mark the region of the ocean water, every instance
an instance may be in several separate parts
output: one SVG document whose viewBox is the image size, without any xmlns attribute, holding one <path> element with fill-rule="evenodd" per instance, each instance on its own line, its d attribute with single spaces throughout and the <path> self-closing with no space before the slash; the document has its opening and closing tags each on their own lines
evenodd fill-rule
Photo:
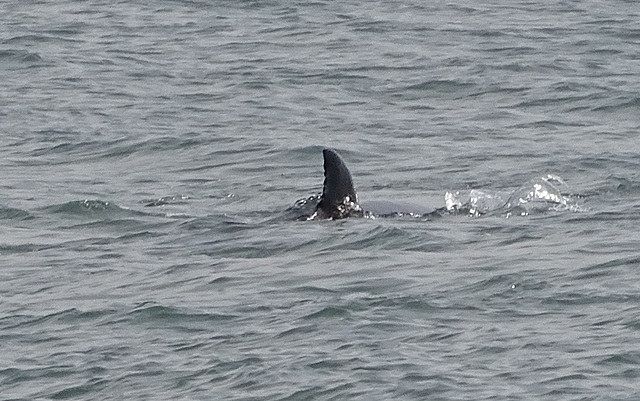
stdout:
<svg viewBox="0 0 640 401">
<path fill-rule="evenodd" d="M 542 400 L 638 400 L 640 396 L 640 1 L 547 1 L 538 0 L 337 2 L 144 0 L 140 1 L 3 1 L 0 46 L 0 400 Z M 322 148 L 335 147 L 350 168 L 361 199 L 414 200 L 445 211 L 428 218 L 393 218 L 299 221 L 285 218 L 288 207 L 322 190 Z M 566 203 L 540 202 L 541 207 L 510 209 L 501 204 L 507 199 L 526 199 L 529 187 L 551 176 Z"/>
</svg>

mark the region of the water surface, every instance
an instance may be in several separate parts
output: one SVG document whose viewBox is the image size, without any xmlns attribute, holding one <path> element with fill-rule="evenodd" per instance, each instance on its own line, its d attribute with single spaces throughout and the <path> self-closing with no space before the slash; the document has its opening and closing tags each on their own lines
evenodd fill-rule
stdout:
<svg viewBox="0 0 640 401">
<path fill-rule="evenodd" d="M 640 397 L 640 257 L 639 108 L 640 102 L 640 3 L 629 1 L 544 2 L 540 1 L 444 2 L 285 2 L 278 1 L 4 2 L 0 32 L 0 262 L 0 395 L 7 400 L 62 399 L 105 400 L 138 399 L 261 399 L 632 400 Z M 512 193 L 530 180 L 552 174 L 563 179 L 576 206 L 528 213 L 448 214 L 429 219 L 402 218 L 307 222 L 273 219 L 299 200 L 322 190 L 322 147 L 337 148 L 352 171 L 356 188 L 363 199 L 426 199 L 430 206 L 445 207 L 445 193 Z"/>
</svg>

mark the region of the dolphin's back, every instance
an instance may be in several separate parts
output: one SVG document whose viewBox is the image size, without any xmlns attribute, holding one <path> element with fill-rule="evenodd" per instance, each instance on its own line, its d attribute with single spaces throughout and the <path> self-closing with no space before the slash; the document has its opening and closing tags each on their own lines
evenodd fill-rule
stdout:
<svg viewBox="0 0 640 401">
<path fill-rule="evenodd" d="M 434 212 L 435 209 L 411 202 L 398 201 L 382 200 L 371 200 L 367 201 L 362 201 L 360 205 L 362 209 L 366 214 L 376 216 L 410 215 L 415 216 L 423 216 Z"/>
</svg>

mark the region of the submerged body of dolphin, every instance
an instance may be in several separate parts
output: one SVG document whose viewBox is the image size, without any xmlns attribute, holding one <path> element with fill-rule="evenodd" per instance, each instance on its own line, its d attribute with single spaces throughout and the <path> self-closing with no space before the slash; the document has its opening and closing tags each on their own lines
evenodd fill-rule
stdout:
<svg viewBox="0 0 640 401">
<path fill-rule="evenodd" d="M 570 197 L 565 196 L 561 190 L 565 185 L 559 177 L 551 175 L 531 180 L 510 194 L 503 194 L 473 190 L 466 194 L 459 192 L 445 194 L 445 207 L 436 209 L 409 202 L 382 200 L 360 201 L 354 187 L 351 174 L 340 155 L 334 149 L 326 148 L 323 150 L 324 166 L 324 182 L 322 194 L 299 200 L 286 214 L 299 220 L 340 219 L 355 217 L 373 218 L 378 217 L 400 217 L 407 216 L 425 219 L 446 214 L 466 214 L 474 216 L 497 212 L 505 213 L 507 217 L 514 214 L 523 215 L 551 210 L 567 210 L 578 211 L 582 209 Z"/>
</svg>

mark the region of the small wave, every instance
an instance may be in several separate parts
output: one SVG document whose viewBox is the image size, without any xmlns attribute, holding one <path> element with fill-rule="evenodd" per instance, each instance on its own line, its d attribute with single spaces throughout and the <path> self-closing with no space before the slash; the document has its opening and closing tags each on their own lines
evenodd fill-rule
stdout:
<svg viewBox="0 0 640 401">
<path fill-rule="evenodd" d="M 411 85 L 405 88 L 406 90 L 413 91 L 432 91 L 438 93 L 467 93 L 475 86 L 472 84 L 467 82 L 463 82 L 452 80 L 430 80 L 427 81 Z"/>
<path fill-rule="evenodd" d="M 332 306 L 328 306 L 302 317 L 305 320 L 316 320 L 329 319 L 327 320 L 336 319 L 340 319 L 349 318 L 351 314 L 349 310 L 343 307 Z"/>
<path fill-rule="evenodd" d="M 115 233 L 119 239 L 130 239 L 138 237 L 150 237 L 161 235 L 168 226 L 173 226 L 177 220 L 167 214 L 161 213 L 144 212 L 119 206 L 110 202 L 96 199 L 92 200 L 88 199 L 68 202 L 39 209 L 39 215 L 35 217 L 56 220 L 56 224 L 62 224 L 61 226 L 67 228 L 97 228 Z"/>
<path fill-rule="evenodd" d="M 21 209 L 0 207 L 0 220 L 17 220 L 15 221 L 32 219 L 34 217 L 30 213 L 26 211 Z"/>
<path fill-rule="evenodd" d="M 54 214 L 63 214 L 77 216 L 113 215 L 129 211 L 107 201 L 86 199 L 86 200 L 71 201 L 62 204 L 49 206 L 44 208 L 45 211 Z"/>
<path fill-rule="evenodd" d="M 120 218 L 135 217 L 151 217 L 164 216 L 164 214 L 159 214 L 134 210 L 126 207 L 119 206 L 114 203 L 97 199 L 87 199 L 83 200 L 77 200 L 55 205 L 47 206 L 39 210 L 48 214 L 84 217 Z"/>
<path fill-rule="evenodd" d="M 150 302 L 146 302 L 139 305 L 126 315 L 132 318 L 138 323 L 158 323 L 162 322 L 163 325 L 167 323 L 173 323 L 183 325 L 186 323 L 190 323 L 188 326 L 194 329 L 196 325 L 202 325 L 203 327 L 209 322 L 216 322 L 232 320 L 238 317 L 234 315 L 215 313 L 200 313 L 187 311 L 172 307 L 164 306 Z"/>
<path fill-rule="evenodd" d="M 338 243 L 332 242 L 328 247 L 321 249 L 320 253 L 335 253 L 336 250 L 355 250 L 370 249 L 374 248 L 384 250 L 408 250 L 425 245 L 425 237 L 429 234 L 415 232 L 401 228 L 395 225 L 388 225 L 383 222 L 366 231 L 354 231 L 354 233 L 345 237 Z"/>
<path fill-rule="evenodd" d="M 29 52 L 25 50 L 8 49 L 6 50 L 0 50 L 0 65 L 11 66 L 15 66 L 15 67 L 27 65 L 30 66 L 43 64 L 45 62 L 40 55 L 36 53 Z"/>
<path fill-rule="evenodd" d="M 465 214 L 474 217 L 494 212 L 502 212 L 507 217 L 518 215 L 523 216 L 551 211 L 564 211 L 579 212 L 584 210 L 578 205 L 574 196 L 566 184 L 559 176 L 549 174 L 545 176 L 533 179 L 524 184 L 513 192 L 484 191 L 474 189 L 467 191 L 445 192 L 445 206 L 447 211 L 452 214 Z"/>
<path fill-rule="evenodd" d="M 27 328 L 54 323 L 62 323 L 66 324 L 83 323 L 90 321 L 96 321 L 102 319 L 111 315 L 115 311 L 110 309 L 102 310 L 83 311 L 75 308 L 71 308 L 65 310 L 57 311 L 44 315 L 15 315 L 5 319 L 3 328 L 8 329 L 18 329 Z"/>
<path fill-rule="evenodd" d="M 156 199 L 146 200 L 143 201 L 145 207 L 154 207 L 168 205 L 175 205 L 188 204 L 185 202 L 191 198 L 186 195 L 174 195 L 172 196 L 167 196 Z"/>
<path fill-rule="evenodd" d="M 139 141 L 132 141 L 124 136 L 107 141 L 91 139 L 80 141 L 74 138 L 75 132 L 67 133 L 54 130 L 43 130 L 39 132 L 47 137 L 48 141 L 39 141 L 30 153 L 34 160 L 23 161 L 19 163 L 31 165 L 42 165 L 73 164 L 83 161 L 94 161 L 98 159 L 123 159 L 135 154 L 154 154 L 158 152 L 166 152 L 171 153 L 175 156 L 177 152 L 181 152 L 199 146 L 202 142 L 190 138 L 184 139 L 168 136 L 156 137 Z"/>
<path fill-rule="evenodd" d="M 86 199 L 82 200 L 72 201 L 61 204 L 53 205 L 42 208 L 41 211 L 48 215 L 56 215 L 69 218 L 88 219 L 92 221 L 96 220 L 105 221 L 121 221 L 150 217 L 165 216 L 152 213 L 146 213 L 119 206 L 111 202 L 97 199 Z"/>
<path fill-rule="evenodd" d="M 10 245 L 4 244 L 0 244 L 0 255 L 16 254 L 23 253 L 27 253 L 39 251 L 52 248 L 52 245 L 45 244 L 41 244 L 27 243 L 29 244 Z"/>
<path fill-rule="evenodd" d="M 607 186 L 609 187 L 603 188 L 603 192 L 606 191 L 618 193 L 618 194 L 628 196 L 630 195 L 633 196 L 640 194 L 640 179 L 635 179 L 628 177 L 620 177 L 612 175 L 608 177 Z"/>
</svg>

